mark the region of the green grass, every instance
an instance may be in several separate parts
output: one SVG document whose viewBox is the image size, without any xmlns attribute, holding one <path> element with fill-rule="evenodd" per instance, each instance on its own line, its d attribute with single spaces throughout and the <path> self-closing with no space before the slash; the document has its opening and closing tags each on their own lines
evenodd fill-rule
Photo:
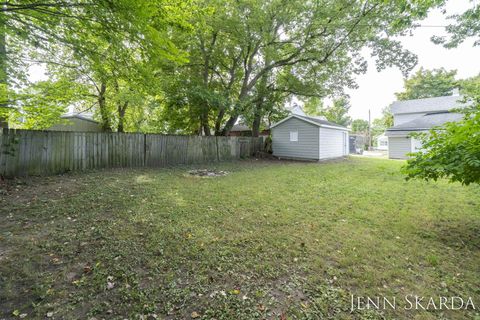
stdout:
<svg viewBox="0 0 480 320">
<path fill-rule="evenodd" d="M 479 318 L 480 304 L 480 188 L 476 186 L 464 187 L 458 184 L 405 181 L 398 171 L 403 162 L 355 158 L 344 162 L 319 163 L 244 161 L 206 166 L 229 171 L 229 176 L 213 178 L 197 178 L 186 175 L 187 167 L 152 170 L 112 170 L 11 182 L 0 187 L 0 283 L 0 318 L 11 318 L 26 312 L 26 319 L 51 317 L 57 319 L 105 318 L 110 319 L 187 319 L 193 317 L 200 319 L 320 319 L 371 319 L 392 318 L 424 319 Z M 404 309 L 350 312 L 351 293 L 357 296 L 451 296 L 472 297 L 478 310 L 440 311 L 408 311 Z"/>
</svg>

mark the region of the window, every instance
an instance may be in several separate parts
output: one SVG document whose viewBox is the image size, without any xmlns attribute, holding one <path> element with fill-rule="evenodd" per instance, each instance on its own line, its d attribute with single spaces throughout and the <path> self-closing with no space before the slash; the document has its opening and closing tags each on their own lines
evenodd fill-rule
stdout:
<svg viewBox="0 0 480 320">
<path fill-rule="evenodd" d="M 388 146 L 388 141 L 384 140 L 380 140 L 379 143 L 380 146 Z"/>
<path fill-rule="evenodd" d="M 290 131 L 290 140 L 291 142 L 295 142 L 298 141 L 298 131 Z"/>
</svg>

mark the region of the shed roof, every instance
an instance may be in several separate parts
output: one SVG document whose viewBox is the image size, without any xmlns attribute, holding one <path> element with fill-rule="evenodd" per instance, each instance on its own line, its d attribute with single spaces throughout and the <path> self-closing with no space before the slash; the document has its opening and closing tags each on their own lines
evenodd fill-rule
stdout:
<svg viewBox="0 0 480 320">
<path fill-rule="evenodd" d="M 415 113 L 423 113 L 443 111 L 448 111 L 457 108 L 461 108 L 466 106 L 466 104 L 461 102 L 464 97 L 457 95 L 451 96 L 445 96 L 429 98 L 417 99 L 412 100 L 396 101 L 392 103 L 391 107 L 391 111 L 394 115 L 396 114 Z"/>
<path fill-rule="evenodd" d="M 344 130 L 349 130 L 349 129 L 345 127 L 329 121 L 314 117 L 306 116 L 302 116 L 297 114 L 293 114 L 276 123 L 269 128 L 273 128 L 282 123 L 292 118 L 296 118 L 312 124 L 316 125 L 320 127 L 327 127 Z"/>
</svg>

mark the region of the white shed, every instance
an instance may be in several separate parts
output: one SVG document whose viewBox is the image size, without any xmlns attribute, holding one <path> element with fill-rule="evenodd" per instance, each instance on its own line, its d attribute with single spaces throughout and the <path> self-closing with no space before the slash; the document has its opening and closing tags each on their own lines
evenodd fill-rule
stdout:
<svg viewBox="0 0 480 320">
<path fill-rule="evenodd" d="M 320 160 L 344 157 L 348 155 L 349 149 L 349 129 L 334 123 L 318 118 L 293 114 L 271 126 L 272 143 L 273 155 L 281 158 L 296 159 Z"/>
</svg>

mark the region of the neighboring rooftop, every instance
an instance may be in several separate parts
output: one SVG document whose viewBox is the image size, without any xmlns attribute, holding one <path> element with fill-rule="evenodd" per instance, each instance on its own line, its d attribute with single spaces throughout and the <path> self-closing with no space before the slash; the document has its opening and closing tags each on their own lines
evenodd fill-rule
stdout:
<svg viewBox="0 0 480 320">
<path fill-rule="evenodd" d="M 293 114 L 294 114 L 302 116 L 306 116 L 306 114 L 303 110 L 299 105 L 294 105 L 293 109 L 290 111 L 292 115 Z"/>
<path fill-rule="evenodd" d="M 251 127 L 250 129 L 248 126 L 240 124 L 236 124 L 235 126 L 234 124 L 231 130 L 231 131 L 236 132 L 251 131 Z"/>
<path fill-rule="evenodd" d="M 465 104 L 461 102 L 463 97 L 459 95 L 454 95 L 450 96 L 445 96 L 430 98 L 419 99 L 399 101 L 395 101 L 391 106 L 391 111 L 393 114 L 416 113 L 424 113 L 440 111 L 448 111 L 456 108 L 460 108 L 465 107 Z"/>
<path fill-rule="evenodd" d="M 441 126 L 448 122 L 453 122 L 461 120 L 463 118 L 463 114 L 458 113 L 444 112 L 438 112 L 434 113 L 429 113 L 425 115 L 405 123 L 389 128 L 386 132 L 388 136 L 396 135 L 414 131 L 423 131 L 428 130 L 432 128 Z"/>
<path fill-rule="evenodd" d="M 86 113 L 69 113 L 61 116 L 61 118 L 66 119 L 76 118 L 79 119 L 96 123 L 100 123 L 98 121 L 94 120 L 90 114 Z"/>
</svg>

